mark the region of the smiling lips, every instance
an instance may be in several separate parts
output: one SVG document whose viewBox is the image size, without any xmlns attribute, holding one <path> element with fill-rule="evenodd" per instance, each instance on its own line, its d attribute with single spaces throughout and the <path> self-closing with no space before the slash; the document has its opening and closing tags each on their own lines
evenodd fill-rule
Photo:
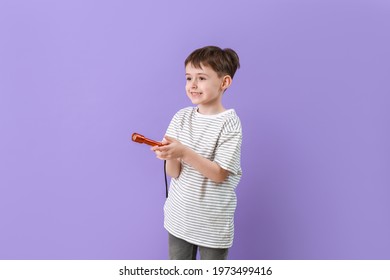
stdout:
<svg viewBox="0 0 390 280">
<path fill-rule="evenodd" d="M 190 92 L 192 96 L 198 96 L 202 94 L 199 92 Z"/>
</svg>

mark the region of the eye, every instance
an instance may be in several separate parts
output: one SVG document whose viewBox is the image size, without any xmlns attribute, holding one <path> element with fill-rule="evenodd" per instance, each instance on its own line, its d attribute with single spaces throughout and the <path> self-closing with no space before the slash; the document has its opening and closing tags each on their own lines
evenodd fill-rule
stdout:
<svg viewBox="0 0 390 280">
<path fill-rule="evenodd" d="M 206 80 L 206 78 L 205 77 L 201 77 L 198 79 L 202 80 Z"/>
<path fill-rule="evenodd" d="M 188 81 L 191 81 L 191 78 L 190 77 L 186 77 L 187 82 Z"/>
</svg>

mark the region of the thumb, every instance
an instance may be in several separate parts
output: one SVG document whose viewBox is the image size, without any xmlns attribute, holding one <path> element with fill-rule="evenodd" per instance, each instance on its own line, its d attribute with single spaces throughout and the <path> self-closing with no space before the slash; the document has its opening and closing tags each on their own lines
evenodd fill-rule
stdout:
<svg viewBox="0 0 390 280">
<path fill-rule="evenodd" d="M 174 142 L 177 140 L 175 138 L 165 135 L 164 138 L 167 142 Z"/>
</svg>

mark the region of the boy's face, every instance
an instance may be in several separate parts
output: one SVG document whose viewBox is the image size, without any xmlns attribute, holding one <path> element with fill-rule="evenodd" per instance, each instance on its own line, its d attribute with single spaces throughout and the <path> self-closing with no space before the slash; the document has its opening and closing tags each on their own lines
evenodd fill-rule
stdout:
<svg viewBox="0 0 390 280">
<path fill-rule="evenodd" d="M 188 63 L 185 68 L 186 74 L 186 86 L 185 86 L 187 95 L 192 102 L 194 104 L 198 105 L 199 113 L 212 114 L 218 113 L 224 110 L 221 102 L 223 93 L 226 88 L 224 85 L 224 77 L 218 77 L 218 75 L 211 67 L 205 66 L 201 63 L 201 68 L 196 68 L 190 63 Z"/>
</svg>

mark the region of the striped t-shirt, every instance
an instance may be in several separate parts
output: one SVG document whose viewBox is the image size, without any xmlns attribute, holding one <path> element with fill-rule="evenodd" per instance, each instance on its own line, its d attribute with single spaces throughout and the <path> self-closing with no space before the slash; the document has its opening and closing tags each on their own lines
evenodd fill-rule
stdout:
<svg viewBox="0 0 390 280">
<path fill-rule="evenodd" d="M 172 178 L 168 198 L 165 203 L 164 210 L 165 215 L 164 224 L 169 233 L 190 243 L 201 246 L 212 248 L 228 248 L 232 246 L 234 233 L 234 214 L 236 207 L 236 198 L 235 189 L 241 177 L 240 155 L 241 151 L 242 135 L 240 119 L 232 108 L 216 115 L 203 115 L 197 112 L 197 107 L 189 107 L 181 110 L 175 114 L 167 130 L 166 135 L 175 138 L 185 145 L 191 148 L 197 153 L 206 158 L 217 163 L 221 167 L 229 172 L 227 179 L 221 183 L 217 183 L 205 177 L 185 162 L 181 161 L 181 172 L 178 178 Z"/>
</svg>

